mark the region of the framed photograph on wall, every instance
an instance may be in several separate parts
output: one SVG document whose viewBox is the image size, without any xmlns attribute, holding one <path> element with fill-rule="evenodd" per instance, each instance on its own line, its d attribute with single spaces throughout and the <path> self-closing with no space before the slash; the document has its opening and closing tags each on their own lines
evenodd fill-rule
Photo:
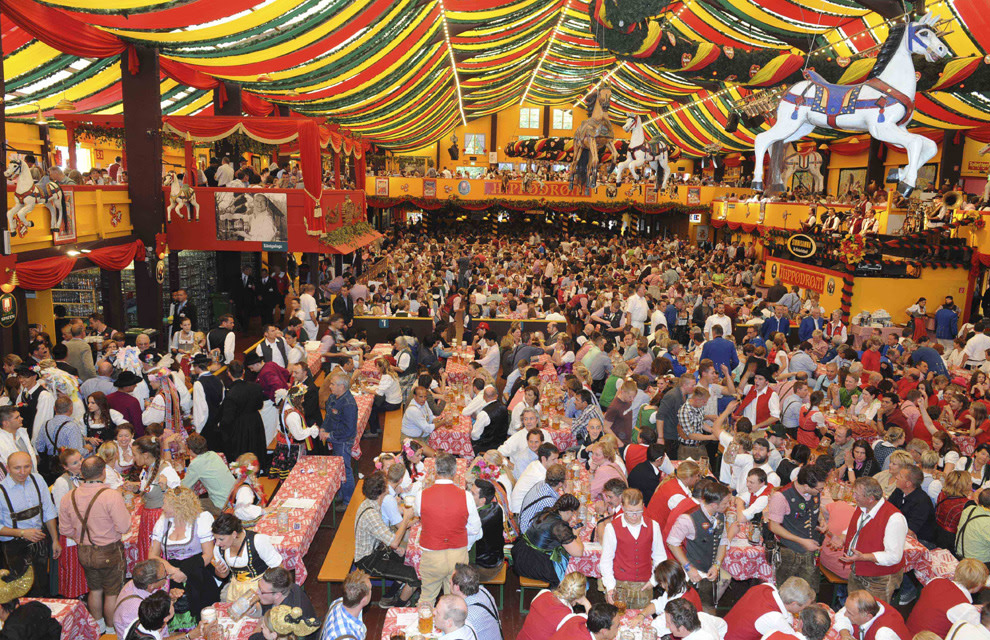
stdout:
<svg viewBox="0 0 990 640">
<path fill-rule="evenodd" d="M 922 166 L 919 170 L 916 182 L 916 188 L 919 192 L 930 191 L 937 191 L 938 187 L 937 177 L 938 177 L 938 163 L 930 163 Z"/>
<path fill-rule="evenodd" d="M 287 221 L 287 197 L 285 193 L 242 192 L 215 192 L 217 240 L 230 241 L 279 242 L 288 242 Z"/>
</svg>

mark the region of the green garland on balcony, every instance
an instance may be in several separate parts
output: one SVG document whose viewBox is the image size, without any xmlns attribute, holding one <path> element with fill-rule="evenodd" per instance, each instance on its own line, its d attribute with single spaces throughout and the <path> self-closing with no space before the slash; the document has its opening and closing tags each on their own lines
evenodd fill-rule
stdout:
<svg viewBox="0 0 990 640">
<path fill-rule="evenodd" d="M 340 227 L 326 233 L 320 235 L 320 241 L 329 245 L 345 245 L 374 231 L 374 227 L 369 222 L 357 222 L 359 223 Z"/>
<path fill-rule="evenodd" d="M 124 149 L 126 140 L 125 131 L 123 127 L 111 127 L 90 123 L 83 123 L 76 126 L 75 133 L 77 137 L 85 136 L 97 143 Z M 170 132 L 161 130 L 162 147 L 183 148 L 185 142 L 183 138 Z"/>
</svg>

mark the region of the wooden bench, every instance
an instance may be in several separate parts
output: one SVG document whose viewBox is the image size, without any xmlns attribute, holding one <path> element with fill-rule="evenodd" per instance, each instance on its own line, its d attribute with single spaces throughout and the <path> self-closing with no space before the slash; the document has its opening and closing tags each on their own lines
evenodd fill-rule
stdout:
<svg viewBox="0 0 990 640">
<path fill-rule="evenodd" d="M 401 429 L 403 414 L 402 408 L 385 413 L 382 445 L 381 452 L 399 453 L 402 449 L 402 436 Z"/>
<path fill-rule="evenodd" d="M 525 594 L 527 589 L 541 590 L 549 588 L 549 583 L 520 576 L 519 580 L 520 584 L 520 592 L 519 607 L 520 613 L 524 614 L 528 612 L 529 608 L 525 606 Z"/>
<path fill-rule="evenodd" d="M 317 582 L 327 582 L 328 608 L 332 602 L 332 584 L 337 583 L 342 583 L 350 572 L 355 550 L 355 533 L 354 529 L 357 512 L 362 500 L 352 499 L 342 518 L 333 538 L 332 543 L 317 576 Z M 356 482 L 355 496 L 361 495 L 363 479 Z"/>
<path fill-rule="evenodd" d="M 833 610 L 836 610 L 836 606 L 838 602 L 836 587 L 840 585 L 846 585 L 848 584 L 847 580 L 842 578 L 819 563 L 819 567 L 827 582 L 829 582 L 832 586 L 832 593 L 831 606 Z"/>
<path fill-rule="evenodd" d="M 502 566 L 498 574 L 493 578 L 481 584 L 498 587 L 498 601 L 500 610 L 504 608 L 504 588 L 506 583 L 508 562 L 503 562 Z"/>
</svg>

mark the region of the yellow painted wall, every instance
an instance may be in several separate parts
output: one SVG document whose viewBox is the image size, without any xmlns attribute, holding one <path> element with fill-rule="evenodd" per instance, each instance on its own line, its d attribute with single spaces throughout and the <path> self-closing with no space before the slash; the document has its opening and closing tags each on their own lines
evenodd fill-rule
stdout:
<svg viewBox="0 0 990 640">
<path fill-rule="evenodd" d="M 77 236 L 77 242 L 88 242 L 102 239 L 128 236 L 132 231 L 128 193 L 125 187 L 113 187 L 109 189 L 84 188 L 70 190 L 74 196 Z M 24 237 L 12 236 L 11 241 L 12 251 L 16 253 L 45 248 L 53 246 L 53 237 L 50 227 L 50 211 L 43 205 L 38 205 L 28 216 L 28 220 L 34 224 Z M 115 227 L 111 220 L 111 205 L 120 213 L 120 220 Z M 15 203 L 14 191 L 7 191 L 8 208 L 12 208 Z"/>
<path fill-rule="evenodd" d="M 868 161 L 868 151 L 864 151 L 863 153 L 851 156 L 847 156 L 834 153 L 830 155 L 829 165 L 829 174 L 827 180 L 827 191 L 835 194 L 838 188 L 840 173 L 840 169 L 847 168 L 866 168 Z"/>
<path fill-rule="evenodd" d="M 44 325 L 46 331 L 54 338 L 54 315 L 52 295 L 51 290 L 37 291 L 34 298 L 26 298 L 24 312 L 29 323 L 40 323 Z"/>
<path fill-rule="evenodd" d="M 887 311 L 895 323 L 903 324 L 908 322 L 909 317 L 905 310 L 921 297 L 928 298 L 928 309 L 937 309 L 946 295 L 954 295 L 957 300 L 965 298 L 968 282 L 969 274 L 967 269 L 936 269 L 924 268 L 919 279 L 903 278 L 869 278 L 859 277 L 854 280 L 851 314 L 855 316 L 864 310 L 871 312 L 880 309 Z"/>
<path fill-rule="evenodd" d="M 967 138 L 964 143 L 961 171 L 961 176 L 978 177 L 985 177 L 990 169 L 990 154 L 986 155 L 980 155 L 979 150 L 986 144 L 982 142 Z"/>
</svg>

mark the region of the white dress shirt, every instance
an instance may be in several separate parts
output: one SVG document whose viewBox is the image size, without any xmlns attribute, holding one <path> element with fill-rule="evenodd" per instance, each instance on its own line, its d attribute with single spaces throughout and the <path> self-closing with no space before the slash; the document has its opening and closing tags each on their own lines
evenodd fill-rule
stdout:
<svg viewBox="0 0 990 640">
<path fill-rule="evenodd" d="M 990 347 L 990 336 L 983 333 L 977 333 L 967 342 L 964 350 L 967 360 L 967 364 L 971 366 L 980 366 L 986 359 L 986 352 Z"/>
<path fill-rule="evenodd" d="M 772 417 L 780 419 L 780 403 L 777 394 L 769 384 L 763 390 L 759 391 L 753 399 L 744 409 L 742 415 L 751 421 L 754 426 L 757 424 L 756 415 L 757 405 L 761 397 L 767 393 L 771 394 L 768 404 L 769 413 Z M 748 385 L 742 391 L 744 399 L 750 390 L 752 385 Z"/>
<path fill-rule="evenodd" d="M 888 519 L 884 533 L 884 550 L 873 552 L 878 566 L 893 566 L 901 561 L 908 531 L 908 526 L 904 515 L 896 510 Z M 875 518 L 879 510 L 886 500 L 881 498 L 873 508 L 861 515 L 854 532 L 864 526 L 868 520 Z M 850 550 L 856 548 L 851 546 Z"/>
<path fill-rule="evenodd" d="M 508 438 L 505 443 L 499 446 L 498 450 L 504 457 L 508 459 L 512 465 L 514 476 L 521 475 L 530 463 L 537 460 L 537 456 L 536 452 L 532 451 L 527 444 L 528 432 L 524 430 L 519 430 Z M 552 442 L 549 432 L 541 428 L 545 442 Z"/>
<path fill-rule="evenodd" d="M 836 632 L 847 631 L 855 637 L 853 625 L 847 616 L 847 609 L 844 607 L 835 614 L 833 625 Z M 876 640 L 910 640 L 910 638 L 902 638 L 894 631 L 888 627 L 881 627 L 877 631 L 875 636 Z M 859 628 L 864 635 L 884 612 L 885 608 L 883 604 L 878 601 L 879 610 L 876 616 Z"/>
<path fill-rule="evenodd" d="M 496 402 L 495 401 L 485 403 L 477 413 L 471 432 L 471 440 L 478 440 L 483 433 L 485 428 L 490 424 L 490 417 L 487 412 L 484 411 L 484 408 Z"/>
<path fill-rule="evenodd" d="M 606 590 L 615 589 L 616 581 L 614 574 L 613 564 L 617 547 L 617 539 L 613 523 L 609 522 L 605 527 L 602 537 L 602 553 L 600 561 L 600 567 L 602 583 Z M 623 514 L 622 519 L 623 525 L 627 528 L 634 539 L 638 540 L 643 531 L 643 526 L 651 526 L 653 531 L 653 538 L 651 548 L 651 566 L 655 567 L 667 559 L 660 527 L 658 523 L 644 517 L 640 523 L 634 525 L 628 522 Z M 656 582 L 651 570 L 649 584 L 656 586 Z"/>
<path fill-rule="evenodd" d="M 497 344 L 491 343 L 484 348 L 483 354 L 478 360 L 480 365 L 490 374 L 494 377 L 498 374 L 500 354 L 499 348 Z"/>
<path fill-rule="evenodd" d="M 35 418 L 32 425 L 24 424 L 23 427 L 29 430 L 29 434 L 33 438 L 54 415 L 55 394 L 44 388 L 38 396 L 37 402 Z M 34 393 L 43 384 L 39 381 L 31 389 L 26 392 L 23 390 L 18 394 L 15 406 L 24 402 L 23 397 Z"/>
<path fill-rule="evenodd" d="M 757 466 L 755 462 L 743 468 L 739 474 L 736 487 L 736 494 L 741 495 L 748 492 L 746 485 L 746 481 L 749 471 L 755 468 L 759 468 L 765 471 L 767 475 L 768 483 L 775 487 L 781 487 L 781 479 L 774 471 L 768 461 Z"/>
<path fill-rule="evenodd" d="M 646 300 L 637 294 L 634 294 L 626 300 L 626 314 L 628 314 L 631 324 L 642 333 L 645 327 L 645 323 L 649 316 L 649 308 Z"/>
<path fill-rule="evenodd" d="M 762 513 L 769 503 L 769 495 L 762 495 L 756 498 L 750 506 L 751 493 L 747 492 L 745 493 L 739 494 L 738 498 L 742 499 L 744 504 L 749 505 L 743 509 L 743 515 L 747 521 L 751 521 L 754 516 L 758 513 Z"/>
<path fill-rule="evenodd" d="M 529 464 L 517 479 L 509 499 L 509 507 L 512 512 L 518 514 L 521 510 L 526 493 L 535 485 L 546 480 L 546 476 L 547 470 L 538 459 Z"/>
<path fill-rule="evenodd" d="M 675 477 L 675 481 L 679 484 L 681 489 L 684 493 L 683 494 L 678 493 L 671 496 L 668 501 L 668 507 L 669 511 L 673 511 L 676 506 L 682 501 L 691 495 L 692 491 L 685 486 L 681 480 Z"/>
<path fill-rule="evenodd" d="M 0 429 L 0 461 L 5 466 L 10 455 L 19 451 L 27 452 L 31 457 L 34 469 L 37 469 L 37 451 L 33 444 L 27 431 L 24 427 L 20 427 L 13 435 L 8 430 Z"/>
<path fill-rule="evenodd" d="M 723 314 L 713 314 L 707 318 L 704 327 L 704 334 L 707 340 L 712 338 L 711 331 L 713 326 L 718 325 L 722 327 L 723 331 L 723 337 L 727 338 L 732 336 L 732 330 L 731 319 L 727 316 Z"/>
<path fill-rule="evenodd" d="M 682 640 L 724 640 L 728 630 L 728 626 L 724 619 L 699 611 L 698 615 L 701 627 L 687 636 Z M 663 608 L 656 608 L 660 613 L 651 623 L 652 627 L 657 630 L 657 637 L 671 633 L 666 624 L 666 615 L 663 615 Z M 665 606 L 667 599 L 662 597 Z M 661 599 L 653 600 L 654 604 Z"/>
<path fill-rule="evenodd" d="M 401 388 L 397 380 L 389 374 L 386 374 L 381 377 L 378 385 L 376 389 L 376 395 L 384 396 L 386 402 L 390 404 L 402 404 L 402 393 Z"/>
<path fill-rule="evenodd" d="M 435 427 L 434 422 L 435 418 L 427 402 L 419 404 L 414 397 L 403 414 L 401 426 L 401 431 L 404 436 L 415 438 L 420 438 L 427 437 L 434 431 Z"/>
<path fill-rule="evenodd" d="M 272 356 L 272 361 L 284 368 L 287 368 L 288 364 L 283 357 L 279 349 L 279 345 L 282 344 L 285 346 L 287 354 L 289 349 L 287 344 L 277 339 L 273 342 L 264 341 L 264 344 L 270 348 Z M 263 356 L 262 344 L 259 344 L 256 350 L 257 355 Z"/>
<path fill-rule="evenodd" d="M 473 545 L 481 536 L 481 522 L 473 496 L 470 492 L 464 491 L 468 514 L 467 528 L 468 540 L 467 547 L 470 549 Z M 416 515 L 421 515 L 421 510 L 422 492 L 415 493 L 414 507 Z M 453 484 L 452 480 L 443 478 L 439 478 L 435 481 L 434 485 L 449 484 Z M 425 547 L 423 547 L 424 551 L 430 551 Z"/>
<path fill-rule="evenodd" d="M 193 383 L 192 400 L 192 423 L 198 434 L 201 433 L 208 418 L 209 412 L 209 408 L 202 383 L 198 379 Z M 200 374 L 203 375 L 213 375 L 211 374 Z"/>
<path fill-rule="evenodd" d="M 487 404 L 484 399 L 484 391 L 482 390 L 475 395 L 466 405 L 462 411 L 461 414 L 465 416 L 472 417 Z"/>
</svg>

